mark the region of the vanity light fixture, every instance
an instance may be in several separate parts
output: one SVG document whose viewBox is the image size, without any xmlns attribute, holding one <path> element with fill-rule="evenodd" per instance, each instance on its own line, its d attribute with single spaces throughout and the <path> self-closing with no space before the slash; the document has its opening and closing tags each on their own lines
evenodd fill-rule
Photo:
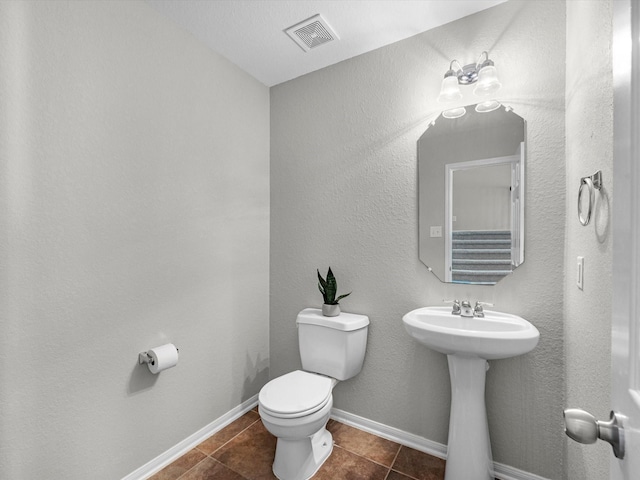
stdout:
<svg viewBox="0 0 640 480">
<path fill-rule="evenodd" d="M 442 103 L 452 102 L 462 98 L 462 94 L 460 89 L 460 85 L 465 85 L 476 84 L 474 91 L 475 95 L 486 97 L 494 95 L 502 86 L 498 78 L 495 66 L 493 61 L 489 59 L 487 51 L 483 51 L 479 57 L 477 62 L 463 66 L 456 60 L 452 60 L 442 82 L 440 94 L 437 100 Z M 495 100 L 487 100 L 479 103 L 476 107 L 476 111 L 480 113 L 485 113 L 495 110 L 500 107 L 500 103 Z M 443 112 L 444 118 L 457 118 L 465 114 L 466 110 L 462 107 L 458 107 Z"/>
<path fill-rule="evenodd" d="M 480 96 L 489 96 L 497 92 L 501 88 L 501 84 L 498 79 L 496 69 L 493 61 L 489 59 L 488 54 L 485 50 L 480 56 L 477 65 L 478 69 L 477 80 L 477 84 L 474 90 L 474 94 Z M 480 60 L 484 54 L 486 58 L 484 62 L 480 63 Z"/>
<path fill-rule="evenodd" d="M 460 80 L 458 78 L 458 73 L 461 69 L 457 71 L 453 69 L 454 63 L 458 63 L 457 60 L 452 60 L 449 70 L 445 74 L 442 82 L 440 94 L 437 101 L 443 103 L 457 100 L 463 97 L 459 87 Z"/>
</svg>

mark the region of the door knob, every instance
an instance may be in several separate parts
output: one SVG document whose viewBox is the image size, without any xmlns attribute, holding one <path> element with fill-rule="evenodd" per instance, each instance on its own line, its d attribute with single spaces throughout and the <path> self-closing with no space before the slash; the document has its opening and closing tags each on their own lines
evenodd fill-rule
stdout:
<svg viewBox="0 0 640 480">
<path fill-rule="evenodd" d="M 621 419 L 621 415 L 611 411 L 609 422 L 597 421 L 593 415 L 581 409 L 565 409 L 563 413 L 565 421 L 565 433 L 572 439 L 580 443 L 587 444 L 595 443 L 598 438 L 611 444 L 613 449 L 614 455 L 618 458 L 623 459 L 625 454 L 624 433 Z"/>
</svg>

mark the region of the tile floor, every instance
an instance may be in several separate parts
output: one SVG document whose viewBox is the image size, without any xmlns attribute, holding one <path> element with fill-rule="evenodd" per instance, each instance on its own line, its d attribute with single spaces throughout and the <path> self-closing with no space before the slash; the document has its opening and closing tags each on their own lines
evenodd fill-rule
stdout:
<svg viewBox="0 0 640 480">
<path fill-rule="evenodd" d="M 250 411 L 151 477 L 150 480 L 269 480 L 276 479 L 271 470 L 275 450 L 276 440 L 263 426 L 256 409 Z M 315 476 L 313 480 L 443 480 L 445 461 L 330 419 L 327 428 L 332 434 L 334 442 L 333 452 Z"/>
</svg>

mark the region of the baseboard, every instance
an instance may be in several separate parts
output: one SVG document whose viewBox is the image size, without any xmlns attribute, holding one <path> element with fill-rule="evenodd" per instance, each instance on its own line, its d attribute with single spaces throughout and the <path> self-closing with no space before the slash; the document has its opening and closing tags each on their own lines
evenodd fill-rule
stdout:
<svg viewBox="0 0 640 480">
<path fill-rule="evenodd" d="M 258 402 L 258 395 L 255 395 L 188 437 L 128 475 L 122 478 L 122 480 L 143 480 L 148 478 L 211 436 L 237 419 L 256 406 Z"/>
<path fill-rule="evenodd" d="M 406 446 L 429 454 L 439 458 L 446 459 L 447 453 L 447 446 L 410 433 L 334 408 L 331 413 L 331 418 L 340 422 L 359 429 Z M 500 463 L 494 462 L 495 477 L 501 480 L 549 480 L 540 476 L 511 467 Z"/>
<path fill-rule="evenodd" d="M 549 480 L 549 479 L 521 470 L 496 462 L 494 462 L 494 466 L 495 474 L 496 478 L 503 480 Z"/>
<path fill-rule="evenodd" d="M 439 458 L 446 459 L 447 446 L 407 432 L 340 410 L 333 407 L 331 414 L 331 418 L 340 422 L 359 429 L 406 446 L 429 454 Z"/>
</svg>

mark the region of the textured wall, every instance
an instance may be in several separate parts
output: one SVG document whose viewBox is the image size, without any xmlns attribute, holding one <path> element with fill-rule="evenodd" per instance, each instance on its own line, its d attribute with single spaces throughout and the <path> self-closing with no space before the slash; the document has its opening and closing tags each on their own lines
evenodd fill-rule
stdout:
<svg viewBox="0 0 640 480">
<path fill-rule="evenodd" d="M 565 3 L 561 1 L 511 2 L 271 88 L 271 370 L 273 377 L 299 367 L 295 318 L 300 309 L 322 303 L 316 287 L 315 269 L 333 267 L 341 291 L 354 293 L 341 303 L 345 311 L 370 315 L 371 323 L 365 366 L 359 376 L 335 387 L 335 407 L 446 444 L 450 390 L 446 358 L 415 343 L 402 328 L 401 315 L 420 306 L 441 304 L 443 298 L 465 298 L 495 302 L 495 309 L 522 315 L 538 327 L 542 340 L 534 352 L 518 358 L 492 362 L 487 384 L 487 401 L 495 460 L 549 478 L 561 478 L 563 471 L 562 407 L 564 402 L 563 315 L 565 201 L 564 140 Z M 526 262 L 510 277 L 493 287 L 442 285 L 418 260 L 416 141 L 441 108 L 435 101 L 443 74 L 452 57 L 469 64 L 484 50 L 490 50 L 504 85 L 498 97 L 527 120 L 528 145 Z M 468 94 L 464 103 L 476 103 Z"/>
<path fill-rule="evenodd" d="M 612 296 L 612 237 L 611 239 L 613 130 L 612 53 L 612 5 L 610 0 L 567 2 L 566 148 L 567 160 L 567 194 L 566 211 L 567 221 L 565 306 L 566 406 L 583 408 L 601 419 L 608 419 L 611 407 L 610 398 L 611 368 L 610 359 Z M 567 478 L 578 480 L 599 480 L 609 477 L 610 446 L 603 442 L 592 445 L 582 445 L 567 439 Z M 602 169 L 604 188 L 596 197 L 597 202 L 591 222 L 587 227 L 580 226 L 575 208 L 581 178 Z M 585 256 L 584 291 L 576 287 L 576 270 L 577 256 Z M 593 67 L 585 71 L 582 63 L 587 56 L 599 59 Z"/>
<path fill-rule="evenodd" d="M 264 86 L 172 25 L 143 2 L 0 2 L 0 236 L 0 479 L 116 479 L 128 474 L 256 393 L 268 374 L 269 93 Z M 138 352 L 171 340 L 182 353 L 178 367 L 155 376 L 136 364 Z"/>
</svg>

